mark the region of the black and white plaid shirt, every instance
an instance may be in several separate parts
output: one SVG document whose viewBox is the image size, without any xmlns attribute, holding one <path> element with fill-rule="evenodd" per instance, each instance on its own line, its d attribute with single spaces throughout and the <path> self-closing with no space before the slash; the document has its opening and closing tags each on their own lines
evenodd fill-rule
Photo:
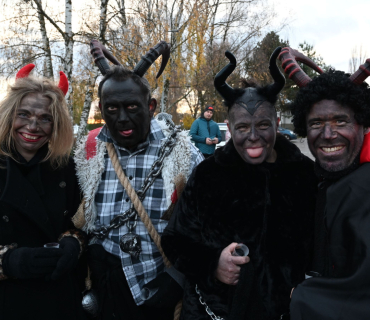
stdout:
<svg viewBox="0 0 370 320">
<path fill-rule="evenodd" d="M 126 225 L 111 231 L 106 239 L 97 242 L 103 245 L 106 251 L 121 258 L 122 265 L 127 281 L 136 304 L 140 306 L 144 302 L 141 298 L 141 290 L 144 285 L 153 279 L 164 270 L 164 263 L 156 245 L 152 240 L 140 218 L 138 216 L 136 228 L 132 232 L 140 236 L 142 251 L 138 260 L 130 255 L 121 251 L 119 245 L 119 239 L 129 231 Z M 97 138 L 105 142 L 113 142 L 121 165 L 135 190 L 140 189 L 154 161 L 158 158 L 161 145 L 165 137 L 157 121 L 153 118 L 147 141 L 139 145 L 134 153 L 114 143 L 106 126 L 102 129 Z M 108 155 L 105 154 L 105 169 L 95 197 L 95 203 L 98 215 L 95 226 L 109 225 L 114 216 L 124 212 L 130 208 L 131 201 L 118 179 Z M 143 204 L 157 231 L 162 234 L 168 222 L 160 219 L 167 207 L 166 202 L 166 197 L 163 180 L 160 174 L 146 193 Z M 192 153 L 190 166 L 191 172 L 203 159 L 201 153 L 192 145 Z"/>
</svg>

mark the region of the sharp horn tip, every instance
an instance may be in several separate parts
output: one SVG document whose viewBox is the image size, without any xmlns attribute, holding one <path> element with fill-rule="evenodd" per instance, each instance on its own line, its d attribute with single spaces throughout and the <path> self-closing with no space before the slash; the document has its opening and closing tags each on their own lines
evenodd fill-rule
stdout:
<svg viewBox="0 0 370 320">
<path fill-rule="evenodd" d="M 64 94 L 65 95 L 67 94 L 69 86 L 68 78 L 67 77 L 63 71 L 60 71 L 59 74 L 60 74 L 60 78 L 58 86 L 62 91 Z"/>
<path fill-rule="evenodd" d="M 28 77 L 31 71 L 34 69 L 35 65 L 36 64 L 31 63 L 26 65 L 19 70 L 16 75 L 16 80 L 21 78 Z"/>
<path fill-rule="evenodd" d="M 228 50 L 225 52 L 225 56 L 230 60 L 230 63 L 235 64 L 236 64 L 236 59 L 234 55 L 229 51 Z"/>
</svg>

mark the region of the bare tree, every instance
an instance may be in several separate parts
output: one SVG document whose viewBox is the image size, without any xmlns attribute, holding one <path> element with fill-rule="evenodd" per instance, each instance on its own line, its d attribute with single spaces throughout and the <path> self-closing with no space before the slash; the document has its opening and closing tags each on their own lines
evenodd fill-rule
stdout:
<svg viewBox="0 0 370 320">
<path fill-rule="evenodd" d="M 258 38 L 275 17 L 274 11 L 269 8 L 264 0 L 165 0 L 112 0 L 77 1 L 67 0 L 63 3 L 49 0 L 12 0 L 14 15 L 4 20 L 12 23 L 0 46 L 0 57 L 6 61 L 0 68 L 0 74 L 7 76 L 11 75 L 23 64 L 35 61 L 38 74 L 42 69 L 44 75 L 51 77 L 60 66 L 66 72 L 71 84 L 71 88 L 76 88 L 79 99 L 73 105 L 75 112 L 74 122 L 80 124 L 79 138 L 85 131 L 89 108 L 96 89 L 95 84 L 98 74 L 88 53 L 89 49 L 88 45 L 91 39 L 99 39 L 126 67 L 133 69 L 144 53 L 161 40 L 171 43 L 171 54 L 169 63 L 161 78 L 155 78 L 161 61 L 156 61 L 148 71 L 146 77 L 159 98 L 161 111 L 176 113 L 178 103 L 188 101 L 194 117 L 208 103 L 214 104 L 221 111 L 216 113 L 223 117 L 222 103 L 213 86 L 214 75 L 227 63 L 223 52 L 228 49 L 237 55 L 238 64 L 242 65 L 257 42 Z M 242 69 L 239 66 L 228 81 L 234 82 Z M 69 105 L 72 110 L 72 97 L 78 97 L 71 91 L 69 95 Z M 79 18 L 72 31 L 72 15 Z M 81 88 L 84 88 L 85 94 L 82 99 Z"/>
<path fill-rule="evenodd" d="M 71 81 L 72 77 L 73 67 L 73 58 L 74 38 L 74 34 L 72 31 L 72 0 L 65 0 L 65 8 L 64 31 L 59 25 L 59 21 L 56 19 L 51 17 L 42 6 L 41 0 L 33 0 L 33 2 L 37 8 L 37 12 L 39 16 L 41 15 L 43 19 L 47 19 L 50 23 L 57 31 L 64 40 L 65 52 L 63 59 L 62 58 L 64 72 L 66 73 L 67 78 Z M 73 108 L 72 95 L 73 86 L 70 85 L 67 93 L 66 98 L 67 104 L 72 117 L 73 112 Z M 28 2 L 27 0 L 24 1 Z"/>
<path fill-rule="evenodd" d="M 45 53 L 45 67 L 43 71 L 43 75 L 46 77 L 53 79 L 54 77 L 53 72 L 52 59 L 50 45 L 49 39 L 47 33 L 44 16 L 41 11 L 37 8 L 37 11 L 40 28 L 40 31 L 42 39 L 43 49 Z M 42 0 L 33 0 L 39 5 L 37 6 L 42 7 Z"/>
<path fill-rule="evenodd" d="M 350 61 L 349 59 L 349 65 L 348 72 L 352 74 L 353 73 L 357 71 L 360 65 L 364 63 L 368 56 L 368 54 L 366 50 L 364 49 L 362 45 L 358 46 L 356 46 L 352 49 Z"/>
<path fill-rule="evenodd" d="M 99 74 L 98 68 L 93 64 L 91 67 L 91 72 L 89 76 L 87 81 L 86 88 L 85 99 L 81 115 L 79 126 L 79 130 L 77 136 L 77 141 L 79 141 L 86 131 L 87 122 L 90 110 L 93 97 L 94 89 L 97 78 Z M 100 5 L 100 10 L 99 31 L 99 35 L 98 39 L 104 44 L 106 43 L 105 34 L 106 34 L 107 14 L 107 8 L 109 0 L 101 0 Z"/>
</svg>

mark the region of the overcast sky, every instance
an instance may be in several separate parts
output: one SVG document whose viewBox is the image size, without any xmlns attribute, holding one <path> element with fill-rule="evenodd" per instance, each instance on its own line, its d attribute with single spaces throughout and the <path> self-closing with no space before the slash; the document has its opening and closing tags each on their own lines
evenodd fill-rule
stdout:
<svg viewBox="0 0 370 320">
<path fill-rule="evenodd" d="M 290 20 L 289 27 L 285 28 L 280 34 L 282 38 L 289 39 L 291 47 L 296 48 L 300 42 L 306 41 L 314 46 L 317 52 L 323 57 L 326 64 L 330 64 L 337 69 L 348 72 L 348 65 L 352 50 L 356 46 L 362 46 L 367 53 L 367 58 L 370 58 L 370 0 L 311 0 L 307 1 L 293 0 L 269 0 L 274 6 L 279 16 L 288 16 Z"/>
</svg>

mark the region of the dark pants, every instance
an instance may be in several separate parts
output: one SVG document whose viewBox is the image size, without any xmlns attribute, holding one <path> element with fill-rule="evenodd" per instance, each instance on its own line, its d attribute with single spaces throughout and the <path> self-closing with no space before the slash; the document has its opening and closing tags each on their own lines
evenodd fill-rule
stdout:
<svg viewBox="0 0 370 320">
<path fill-rule="evenodd" d="M 213 155 L 211 154 L 205 154 L 203 153 L 204 158 L 206 159 L 211 156 Z"/>
<path fill-rule="evenodd" d="M 97 290 L 100 302 L 100 316 L 96 319 L 103 320 L 153 320 L 173 320 L 174 308 L 163 308 L 149 307 L 145 305 L 137 306 L 133 299 L 130 289 L 128 285 L 122 268 L 120 259 L 108 253 L 99 245 L 89 246 L 89 263 L 91 271 L 91 276 L 93 283 L 93 288 Z"/>
</svg>

